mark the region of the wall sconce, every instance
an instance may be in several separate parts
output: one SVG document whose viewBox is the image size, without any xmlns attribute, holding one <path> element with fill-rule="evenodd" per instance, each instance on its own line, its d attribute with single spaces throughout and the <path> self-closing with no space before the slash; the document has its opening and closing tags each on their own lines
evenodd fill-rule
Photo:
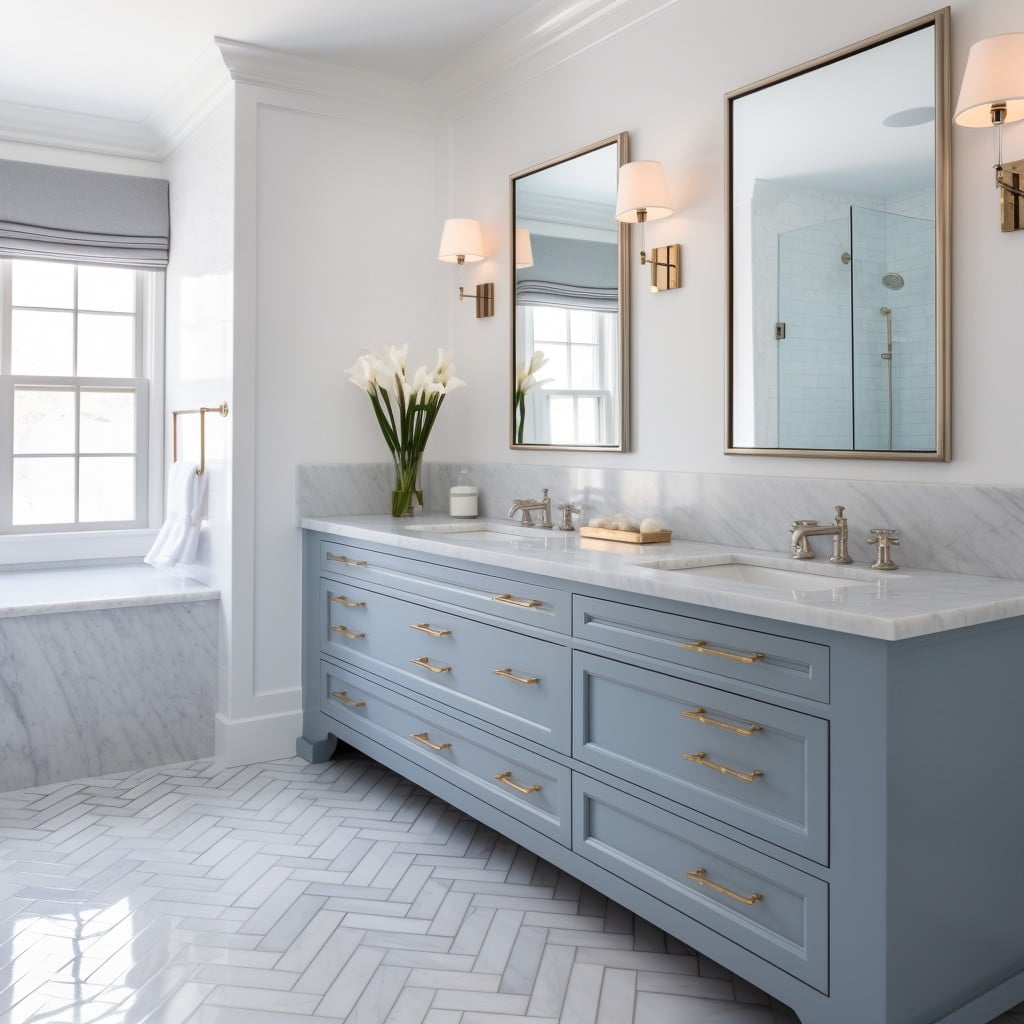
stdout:
<svg viewBox="0 0 1024 1024">
<path fill-rule="evenodd" d="M 480 226 L 478 220 L 461 218 L 445 220 L 438 257 L 442 262 L 455 263 L 460 267 L 459 299 L 472 298 L 476 300 L 476 318 L 490 317 L 494 315 L 494 283 L 478 284 L 474 293 L 465 293 L 462 284 L 462 268 L 464 264 L 482 261 L 485 257 Z"/>
<path fill-rule="evenodd" d="M 995 127 L 996 149 L 995 182 L 1000 194 L 1001 231 L 1015 231 L 1024 227 L 1024 159 L 1004 164 L 1002 158 L 1002 130 L 1004 124 L 1024 119 L 1024 33 L 1012 33 L 987 38 L 973 44 L 970 50 L 954 118 L 956 124 L 968 127 Z"/>
<path fill-rule="evenodd" d="M 664 169 L 657 161 L 638 161 L 622 165 L 619 170 L 615 220 L 626 223 L 639 223 L 641 227 L 641 241 L 640 264 L 651 266 L 651 292 L 680 288 L 681 246 L 677 244 L 654 248 L 649 259 L 646 251 L 645 234 L 645 222 L 669 216 L 672 212 Z"/>
<path fill-rule="evenodd" d="M 514 253 L 516 269 L 525 269 L 534 266 L 532 250 L 532 243 L 529 231 L 525 228 L 515 228 L 515 244 Z"/>
</svg>

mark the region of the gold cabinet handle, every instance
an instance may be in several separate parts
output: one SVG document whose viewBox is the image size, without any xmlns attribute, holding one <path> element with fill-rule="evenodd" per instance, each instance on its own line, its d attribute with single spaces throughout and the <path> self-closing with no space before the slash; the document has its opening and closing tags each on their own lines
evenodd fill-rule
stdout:
<svg viewBox="0 0 1024 1024">
<path fill-rule="evenodd" d="M 706 869 L 702 868 L 685 872 L 686 877 L 696 882 L 743 904 L 748 906 L 752 906 L 764 898 L 761 894 L 755 893 L 748 897 L 713 882 L 706 878 Z"/>
<path fill-rule="evenodd" d="M 692 711 L 681 712 L 682 717 L 722 728 L 742 736 L 751 736 L 761 731 L 763 727 L 757 724 L 752 724 L 746 728 L 736 726 L 708 717 L 705 708 L 700 707 Z"/>
<path fill-rule="evenodd" d="M 425 633 L 433 637 L 448 637 L 452 635 L 452 631 L 447 629 L 437 630 L 430 628 L 428 623 L 412 624 L 408 628 Z"/>
<path fill-rule="evenodd" d="M 330 600 L 333 602 L 338 603 L 346 607 L 351 608 L 366 607 L 366 601 L 359 601 L 353 602 L 348 600 L 346 597 L 338 595 L 331 595 Z"/>
<path fill-rule="evenodd" d="M 707 760 L 704 751 L 696 754 L 684 754 L 683 757 L 688 760 L 745 782 L 754 782 L 758 777 L 763 777 L 764 773 L 759 770 L 755 770 L 750 773 L 742 773 L 723 765 Z"/>
<path fill-rule="evenodd" d="M 350 566 L 366 566 L 367 562 L 364 560 L 354 560 L 342 555 L 335 555 L 327 552 L 327 561 L 337 561 Z"/>
<path fill-rule="evenodd" d="M 366 636 L 365 632 L 352 632 L 348 630 L 346 626 L 340 625 L 336 626 L 332 626 L 330 630 L 331 632 L 338 633 L 350 639 L 360 639 Z"/>
<path fill-rule="evenodd" d="M 494 779 L 506 785 L 520 793 L 526 795 L 541 791 L 542 787 L 539 785 L 535 785 L 527 787 L 522 786 L 511 780 L 512 772 L 508 771 L 494 776 Z"/>
<path fill-rule="evenodd" d="M 540 677 L 521 677 L 513 674 L 510 667 L 492 670 L 492 674 L 525 685 L 537 685 L 540 681 Z"/>
<path fill-rule="evenodd" d="M 447 742 L 439 745 L 435 744 L 429 740 L 429 734 L 426 732 L 410 734 L 410 738 L 435 751 L 443 751 L 451 748 L 452 744 Z"/>
<path fill-rule="evenodd" d="M 347 691 L 332 691 L 331 696 L 337 699 L 347 706 L 355 708 L 364 707 L 366 706 L 366 701 L 354 700 L 348 696 Z"/>
<path fill-rule="evenodd" d="M 427 669 L 433 673 L 443 673 L 451 671 L 451 666 L 439 665 L 430 665 L 428 656 L 415 659 L 411 659 L 410 663 Z"/>
<path fill-rule="evenodd" d="M 508 605 L 521 608 L 534 608 L 540 606 L 542 602 L 536 599 L 519 600 L 514 598 L 510 593 L 505 593 L 492 598 L 494 601 Z"/>
<path fill-rule="evenodd" d="M 689 651 L 711 655 L 746 664 L 752 664 L 765 658 L 764 653 L 755 653 L 751 655 L 741 655 L 707 646 L 706 641 L 699 640 L 692 643 L 688 642 L 680 644 L 683 648 Z"/>
</svg>

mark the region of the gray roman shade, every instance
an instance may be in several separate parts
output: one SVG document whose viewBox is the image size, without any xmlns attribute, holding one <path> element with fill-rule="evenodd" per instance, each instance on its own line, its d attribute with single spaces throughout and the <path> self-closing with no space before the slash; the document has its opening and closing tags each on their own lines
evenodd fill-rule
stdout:
<svg viewBox="0 0 1024 1024">
<path fill-rule="evenodd" d="M 589 287 L 581 285 L 532 279 L 534 280 L 516 282 L 516 301 L 518 305 L 552 306 L 608 312 L 616 312 L 618 308 L 618 287 Z"/>
<path fill-rule="evenodd" d="M 62 260 L 157 269 L 167 265 L 169 245 L 169 193 L 167 180 L 5 160 L 0 160 L 0 257 Z"/>
</svg>

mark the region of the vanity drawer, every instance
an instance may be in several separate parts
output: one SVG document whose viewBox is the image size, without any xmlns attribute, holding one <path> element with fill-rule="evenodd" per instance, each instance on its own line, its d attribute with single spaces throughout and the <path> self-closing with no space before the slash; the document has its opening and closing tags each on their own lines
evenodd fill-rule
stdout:
<svg viewBox="0 0 1024 1024">
<path fill-rule="evenodd" d="M 827 645 L 730 626 L 710 621 L 595 598 L 576 596 L 573 607 L 573 635 L 605 645 L 740 680 L 767 688 L 823 702 L 829 701 L 829 649 Z"/>
<path fill-rule="evenodd" d="M 827 865 L 828 859 L 828 795 L 829 763 L 828 722 L 704 685 L 577 651 L 573 659 L 574 757 L 782 847 Z"/>
<path fill-rule="evenodd" d="M 327 715 L 386 746 L 567 847 L 569 843 L 571 793 L 570 770 L 539 755 L 456 720 L 438 710 L 392 690 L 358 671 L 321 661 L 321 709 Z"/>
<path fill-rule="evenodd" d="M 348 584 L 322 578 L 320 596 L 320 648 L 323 653 L 348 660 L 448 706 L 455 707 L 492 724 L 566 754 L 570 751 L 571 679 L 570 652 L 567 647 Z"/>
<path fill-rule="evenodd" d="M 828 884 L 697 825 L 575 772 L 573 776 L 573 850 L 826 994 L 828 990 Z"/>
<path fill-rule="evenodd" d="M 401 593 L 440 601 L 514 622 L 567 634 L 571 628 L 571 593 L 547 586 L 522 582 L 357 547 L 351 544 L 320 540 L 320 573 L 328 573 L 392 588 Z"/>
</svg>

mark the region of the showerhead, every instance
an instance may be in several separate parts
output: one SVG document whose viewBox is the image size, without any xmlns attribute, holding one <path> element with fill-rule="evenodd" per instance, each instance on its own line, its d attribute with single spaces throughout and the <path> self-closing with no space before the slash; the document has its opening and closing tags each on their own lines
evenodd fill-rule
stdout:
<svg viewBox="0 0 1024 1024">
<path fill-rule="evenodd" d="M 894 272 L 883 274 L 881 282 L 886 289 L 895 291 L 904 288 L 905 281 L 902 275 Z"/>
</svg>

